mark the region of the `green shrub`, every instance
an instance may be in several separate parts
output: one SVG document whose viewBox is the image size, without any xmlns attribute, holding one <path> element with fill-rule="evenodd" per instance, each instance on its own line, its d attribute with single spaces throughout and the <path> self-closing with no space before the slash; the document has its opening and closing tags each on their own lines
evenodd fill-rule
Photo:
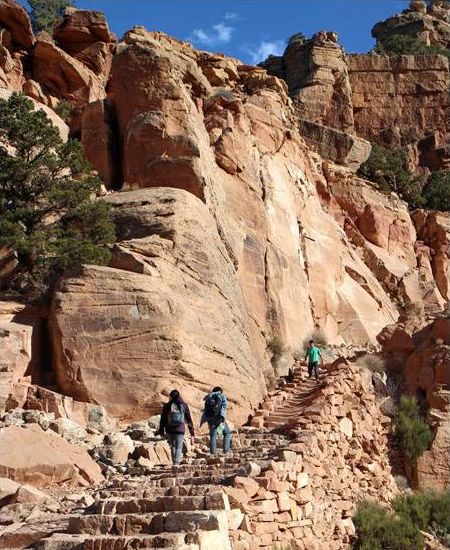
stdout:
<svg viewBox="0 0 450 550">
<path fill-rule="evenodd" d="M 368 502 L 361 502 L 358 506 L 356 514 L 353 518 L 357 533 L 358 539 L 353 547 L 356 550 L 422 550 L 424 546 L 423 538 L 420 533 L 419 528 L 412 523 L 409 519 L 388 514 L 386 510 L 376 503 Z"/>
<path fill-rule="evenodd" d="M 74 107 L 69 101 L 62 99 L 63 100 L 59 100 L 57 106 L 56 105 L 55 111 L 65 122 L 69 122 L 70 119 L 73 113 Z"/>
<path fill-rule="evenodd" d="M 415 525 L 421 530 L 429 533 L 439 539 L 447 548 L 450 541 L 450 494 L 448 491 L 443 493 L 423 492 L 396 498 L 393 504 L 395 512 Z"/>
<path fill-rule="evenodd" d="M 38 298 L 64 269 L 85 263 L 103 264 L 108 262 L 110 256 L 108 244 L 114 241 L 114 232 L 107 203 L 95 198 L 99 191 L 101 182 L 98 177 L 92 175 L 92 168 L 84 157 L 79 142 L 69 140 L 66 144 L 62 141 L 58 130 L 50 121 L 42 110 L 34 111 L 32 102 L 20 94 L 14 94 L 7 100 L 0 100 L 0 245 L 11 247 L 17 255 L 18 265 L 9 284 L 10 290 L 29 295 L 33 291 Z"/>
<path fill-rule="evenodd" d="M 34 31 L 38 32 L 43 30 L 52 35 L 54 27 L 63 16 L 65 8 L 74 4 L 71 0 L 28 0 L 28 3 L 31 9 L 30 12 L 30 16 Z"/>
<path fill-rule="evenodd" d="M 434 45 L 429 46 L 416 37 L 403 34 L 393 34 L 383 39 L 378 41 L 374 51 L 377 53 L 391 56 L 404 55 L 426 55 L 441 54 L 450 57 L 450 50 L 446 49 L 442 46 Z"/>
<path fill-rule="evenodd" d="M 421 178 L 415 176 L 408 170 L 406 153 L 402 148 L 389 150 L 382 147 L 376 144 L 372 144 L 372 150 L 369 158 L 359 169 L 359 175 L 377 184 L 381 190 L 387 192 L 394 191 L 413 208 L 421 207 L 425 205 L 425 200 L 421 193 L 422 182 Z"/>
<path fill-rule="evenodd" d="M 288 46 L 299 45 L 303 44 L 307 42 L 307 38 L 306 37 L 303 33 L 299 32 L 292 35 L 288 38 L 287 43 Z"/>
<path fill-rule="evenodd" d="M 420 415 L 418 401 L 414 396 L 402 395 L 396 412 L 394 418 L 395 435 L 398 439 L 400 447 L 406 459 L 409 464 L 414 464 L 417 460 L 427 449 L 432 440 L 432 433 L 429 427 Z"/>
<path fill-rule="evenodd" d="M 426 201 L 427 208 L 444 211 L 450 211 L 450 172 L 441 170 L 432 173 L 428 179 L 426 184 L 423 189 L 423 195 Z"/>
</svg>

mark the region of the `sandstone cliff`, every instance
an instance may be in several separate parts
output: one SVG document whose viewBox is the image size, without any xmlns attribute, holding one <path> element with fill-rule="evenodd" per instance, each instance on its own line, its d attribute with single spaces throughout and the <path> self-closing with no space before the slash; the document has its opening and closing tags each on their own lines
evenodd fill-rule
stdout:
<svg viewBox="0 0 450 550">
<path fill-rule="evenodd" d="M 285 83 L 261 68 L 247 66 L 233 59 L 194 50 L 191 46 L 162 34 L 135 27 L 117 44 L 101 14 L 69 10 L 55 33 L 56 44 L 47 36 L 39 36 L 33 51 L 18 38 L 7 47 L 28 60 L 18 87 L 50 107 L 61 97 L 74 103 L 71 132 L 80 132 L 84 150 L 109 187 L 123 191 L 108 197 L 116 223 L 118 239 L 109 268 L 87 267 L 59 282 L 51 308 L 49 340 L 53 349 L 53 372 L 59 388 L 74 399 L 105 405 L 112 414 L 124 419 L 140 418 L 156 411 L 163 396 L 177 383 L 198 408 L 214 371 L 218 382 L 235 397 L 232 403 L 233 420 L 242 421 L 261 400 L 278 364 L 272 360 L 271 341 L 281 340 L 288 358 L 314 330 L 321 330 L 331 342 L 375 343 L 377 334 L 414 302 L 425 311 L 438 311 L 448 299 L 448 225 L 436 218 L 421 219 L 417 230 L 404 203 L 394 196 L 384 196 L 350 171 L 325 162 L 308 148 L 299 131 L 298 107 L 305 111 L 305 122 L 321 127 L 322 107 L 334 102 L 324 121 L 348 137 L 356 134 L 349 73 L 344 56 L 333 35 L 319 34 L 314 41 L 288 53 L 293 68 L 298 55 L 315 60 L 313 66 L 329 63 L 322 73 L 293 75 L 288 87 L 299 94 L 293 106 Z M 315 104 L 298 80 L 322 92 L 324 102 Z M 65 79 L 47 80 L 51 65 L 62 69 Z M 331 87 L 325 74 L 335 75 Z M 24 16 L 16 5 L 17 18 Z M 13 1 L 2 3 L 10 9 Z"/>
</svg>

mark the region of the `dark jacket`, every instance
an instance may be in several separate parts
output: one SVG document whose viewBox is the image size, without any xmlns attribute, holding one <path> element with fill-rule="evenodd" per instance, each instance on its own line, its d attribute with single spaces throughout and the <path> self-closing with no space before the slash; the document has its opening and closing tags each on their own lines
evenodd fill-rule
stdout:
<svg viewBox="0 0 450 550">
<path fill-rule="evenodd" d="M 207 412 L 204 410 L 201 418 L 200 427 L 206 422 L 210 424 L 216 425 L 220 423 L 221 419 L 225 419 L 226 415 L 227 408 L 228 402 L 226 397 L 223 393 L 219 392 L 211 392 L 205 396 L 204 401 L 206 401 L 210 395 L 217 394 L 220 396 L 222 402 L 221 404 L 220 418 L 217 418 L 213 418 L 209 417 Z"/>
<path fill-rule="evenodd" d="M 184 407 L 185 419 L 185 423 L 177 427 L 172 427 L 168 425 L 169 418 L 170 408 L 173 402 L 171 399 L 170 401 L 163 405 L 160 422 L 159 429 L 159 434 L 163 436 L 166 433 L 180 433 L 184 434 L 186 425 L 188 426 L 191 437 L 195 436 L 193 423 L 190 411 L 188 406 L 185 402 L 181 400 L 174 403 L 183 407 Z"/>
</svg>

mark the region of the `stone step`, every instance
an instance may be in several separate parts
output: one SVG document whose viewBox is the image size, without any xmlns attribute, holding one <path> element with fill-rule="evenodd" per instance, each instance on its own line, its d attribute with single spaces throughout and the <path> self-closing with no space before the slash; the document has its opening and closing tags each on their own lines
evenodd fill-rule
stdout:
<svg viewBox="0 0 450 550">
<path fill-rule="evenodd" d="M 157 535 L 125 536 L 103 535 L 91 536 L 93 535 L 76 535 L 60 534 L 41 540 L 35 548 L 38 550 L 121 550 L 163 548 L 167 550 L 201 550 L 197 544 L 185 542 L 187 539 L 196 537 L 185 533 L 161 533 Z"/>
<path fill-rule="evenodd" d="M 227 504 L 227 500 L 223 493 L 216 488 L 216 493 L 210 494 L 206 496 L 161 496 L 154 498 L 137 498 L 135 495 L 132 499 L 120 498 L 111 498 L 100 501 L 94 504 L 89 510 L 90 513 L 96 514 L 111 515 L 141 513 L 178 511 L 217 510 L 225 509 Z"/>
<path fill-rule="evenodd" d="M 200 531 L 227 531 L 228 522 L 226 510 L 212 510 L 210 511 L 187 511 L 160 513 L 123 514 L 113 515 L 102 515 L 98 514 L 86 515 L 71 518 L 69 522 L 68 533 L 73 534 L 106 535 L 128 536 L 141 535 L 155 535 L 163 533 L 174 533 Z"/>
</svg>

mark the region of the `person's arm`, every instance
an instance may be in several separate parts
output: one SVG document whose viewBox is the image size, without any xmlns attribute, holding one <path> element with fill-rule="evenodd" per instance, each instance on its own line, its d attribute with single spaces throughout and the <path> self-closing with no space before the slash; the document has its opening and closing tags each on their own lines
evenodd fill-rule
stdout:
<svg viewBox="0 0 450 550">
<path fill-rule="evenodd" d="M 223 420 L 222 421 L 225 419 L 227 410 L 227 406 L 228 404 L 226 396 L 222 394 L 222 402 L 221 411 L 220 413 Z"/>
<path fill-rule="evenodd" d="M 164 405 L 161 412 L 159 428 L 158 432 L 160 436 L 164 436 L 166 425 L 167 427 L 167 409 L 165 405 Z"/>
<path fill-rule="evenodd" d="M 185 404 L 186 409 L 185 412 L 186 423 L 188 427 L 190 434 L 192 440 L 195 436 L 195 432 L 191 414 L 189 408 L 187 404 Z"/>
</svg>

